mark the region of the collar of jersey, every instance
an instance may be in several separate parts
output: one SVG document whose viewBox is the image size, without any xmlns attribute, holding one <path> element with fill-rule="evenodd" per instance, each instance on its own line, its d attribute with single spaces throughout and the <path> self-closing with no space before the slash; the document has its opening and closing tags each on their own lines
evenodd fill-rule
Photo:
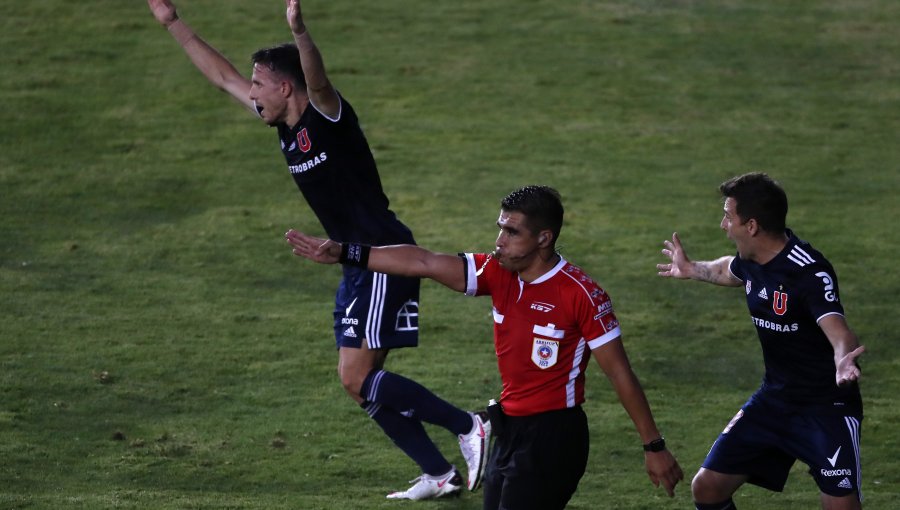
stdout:
<svg viewBox="0 0 900 510">
<path fill-rule="evenodd" d="M 533 285 L 539 284 L 550 279 L 557 273 L 558 273 L 567 262 L 560 254 L 560 259 L 558 263 L 549 271 L 528 284 Z M 523 282 L 519 277 L 520 283 L 527 283 Z"/>
</svg>

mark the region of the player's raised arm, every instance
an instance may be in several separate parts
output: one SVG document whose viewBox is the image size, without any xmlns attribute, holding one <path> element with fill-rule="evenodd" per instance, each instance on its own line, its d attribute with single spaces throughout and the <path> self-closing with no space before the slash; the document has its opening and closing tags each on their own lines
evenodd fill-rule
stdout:
<svg viewBox="0 0 900 510">
<path fill-rule="evenodd" d="M 286 17 L 299 51 L 301 63 L 307 86 L 307 94 L 310 101 L 319 112 L 332 119 L 338 119 L 341 109 L 339 96 L 327 76 L 323 59 L 320 52 L 310 36 L 303 19 L 299 0 L 286 0 Z"/>
<path fill-rule="evenodd" d="M 366 268 L 372 271 L 399 276 L 427 278 L 432 279 L 456 291 L 466 292 L 465 263 L 461 256 L 435 253 L 415 245 L 401 245 L 374 247 L 352 243 L 338 243 L 331 240 L 315 237 L 290 229 L 284 236 L 291 246 L 294 254 L 319 263 L 328 264 L 341 263 Z"/>
<path fill-rule="evenodd" d="M 169 0 L 148 0 L 148 6 L 158 22 L 165 27 L 186 53 L 192 62 L 214 86 L 230 94 L 256 115 L 256 111 L 249 95 L 251 85 L 250 80 L 241 75 L 233 65 L 213 47 L 208 44 L 201 38 L 185 23 L 180 19 L 173 3 Z"/>
<path fill-rule="evenodd" d="M 669 263 L 657 264 L 658 273 L 660 276 L 681 279 L 692 279 L 724 286 L 740 286 L 744 282 L 733 276 L 729 268 L 734 256 L 724 256 L 712 261 L 691 261 L 685 253 L 677 233 L 673 233 L 671 240 L 664 241 L 665 248 L 661 252 L 670 259 Z"/>
</svg>

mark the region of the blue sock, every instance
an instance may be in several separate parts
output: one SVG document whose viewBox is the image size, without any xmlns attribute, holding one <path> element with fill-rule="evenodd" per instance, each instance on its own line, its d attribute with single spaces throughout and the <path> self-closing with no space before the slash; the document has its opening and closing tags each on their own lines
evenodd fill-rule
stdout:
<svg viewBox="0 0 900 510">
<path fill-rule="evenodd" d="M 361 396 L 366 400 L 387 406 L 406 416 L 446 428 L 455 435 L 466 434 L 470 432 L 473 426 L 471 414 L 454 406 L 442 399 L 418 383 L 402 376 L 382 370 L 372 370 L 365 379 L 361 391 Z"/>
<path fill-rule="evenodd" d="M 707 504 L 695 503 L 696 510 L 736 510 L 736 506 L 730 497 L 728 500 L 713 504 Z"/>
<path fill-rule="evenodd" d="M 369 415 L 383 430 L 388 437 L 409 457 L 422 469 L 423 473 L 434 476 L 443 475 L 453 468 L 429 438 L 420 421 L 404 416 L 393 409 L 374 402 L 364 401 L 361 405 Z"/>
</svg>

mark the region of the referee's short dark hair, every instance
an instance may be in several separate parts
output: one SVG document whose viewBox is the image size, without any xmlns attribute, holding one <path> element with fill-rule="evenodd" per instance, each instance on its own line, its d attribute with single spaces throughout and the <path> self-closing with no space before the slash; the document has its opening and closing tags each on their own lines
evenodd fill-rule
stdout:
<svg viewBox="0 0 900 510">
<path fill-rule="evenodd" d="M 307 87 L 304 74 L 302 70 L 298 47 L 293 43 L 285 43 L 278 45 L 259 49 L 251 55 L 251 63 L 264 65 L 272 70 L 280 73 L 291 78 L 295 86 L 300 87 L 305 91 Z"/>
<path fill-rule="evenodd" d="M 786 218 L 788 210 L 788 200 L 785 192 L 779 184 L 765 173 L 753 172 L 735 177 L 724 182 L 719 186 L 719 190 L 724 198 L 733 198 L 736 202 L 736 213 L 743 222 L 755 219 L 761 230 L 774 234 L 779 234 L 784 232 L 786 228 Z"/>
<path fill-rule="evenodd" d="M 513 191 L 501 201 L 501 209 L 508 212 L 522 212 L 527 219 L 527 226 L 534 235 L 543 230 L 552 230 L 554 243 L 558 240 L 563 222 L 564 211 L 561 201 L 561 197 L 558 191 L 548 186 L 538 185 L 528 185 Z"/>
</svg>

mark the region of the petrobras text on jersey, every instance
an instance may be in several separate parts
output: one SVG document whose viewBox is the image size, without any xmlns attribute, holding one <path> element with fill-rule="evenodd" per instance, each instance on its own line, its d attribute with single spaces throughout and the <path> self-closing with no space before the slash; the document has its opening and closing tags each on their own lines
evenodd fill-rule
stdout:
<svg viewBox="0 0 900 510">
<path fill-rule="evenodd" d="M 798 331 L 799 327 L 798 323 L 786 324 L 781 324 L 751 316 L 752 321 L 756 326 L 778 332 L 794 332 Z"/>
<path fill-rule="evenodd" d="M 292 174 L 296 174 L 303 173 L 311 169 L 327 160 L 327 155 L 325 152 L 321 152 L 318 156 L 314 156 L 314 157 L 297 165 L 289 165 L 288 167 L 291 173 Z"/>
</svg>

